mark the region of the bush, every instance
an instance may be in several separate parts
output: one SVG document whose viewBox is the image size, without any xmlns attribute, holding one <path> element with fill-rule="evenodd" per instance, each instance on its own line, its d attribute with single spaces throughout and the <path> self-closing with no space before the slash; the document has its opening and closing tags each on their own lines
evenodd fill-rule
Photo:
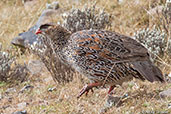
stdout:
<svg viewBox="0 0 171 114">
<path fill-rule="evenodd" d="M 156 55 L 162 57 L 164 54 L 166 49 L 167 41 L 166 42 L 167 35 L 164 31 L 160 31 L 162 30 L 156 28 L 155 26 L 154 28 L 150 30 L 149 28 L 143 29 L 142 29 L 138 31 L 134 34 L 134 39 L 138 40 L 141 43 L 148 49 L 151 54 L 153 59 L 155 60 L 156 59 Z M 169 48 L 171 48 L 170 46 Z M 168 53 L 170 53 L 169 51 Z"/>
<path fill-rule="evenodd" d="M 165 53 L 166 55 L 167 53 L 170 57 L 171 55 L 171 35 L 170 31 L 171 15 L 171 3 L 167 2 L 169 3 L 166 3 L 165 7 L 163 7 L 162 12 L 161 14 L 158 14 L 158 19 L 159 25 L 157 22 L 153 27 L 152 29 L 147 28 L 145 29 L 141 29 L 138 31 L 134 33 L 134 39 L 138 40 L 141 43 L 148 49 L 151 54 L 151 55 L 154 61 L 156 58 L 156 56 L 163 57 Z"/>
<path fill-rule="evenodd" d="M 24 65 L 16 64 L 16 60 L 15 59 L 10 53 L 4 52 L 1 50 L 2 48 L 2 46 L 0 46 L 0 77 L 0 81 L 10 82 L 17 81 L 21 81 L 21 82 L 25 80 L 26 80 L 28 73 L 28 69 L 27 71 L 26 65 Z M 13 68 L 12 66 L 13 62 L 14 63 L 15 63 Z"/>
<path fill-rule="evenodd" d="M 99 8 L 98 7 L 97 9 L 95 4 L 90 7 L 84 6 L 84 8 L 82 10 L 74 8 L 75 9 L 71 9 L 68 13 L 64 13 L 63 16 L 63 26 L 67 29 L 72 32 L 74 32 L 87 29 L 105 29 L 106 27 L 110 27 L 111 25 L 111 15 L 106 12 L 103 10 Z"/>
</svg>

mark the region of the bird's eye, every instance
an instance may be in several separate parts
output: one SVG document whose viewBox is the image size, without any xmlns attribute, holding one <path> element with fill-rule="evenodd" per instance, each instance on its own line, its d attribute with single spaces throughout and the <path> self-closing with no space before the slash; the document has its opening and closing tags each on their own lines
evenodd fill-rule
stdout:
<svg viewBox="0 0 171 114">
<path fill-rule="evenodd" d="M 47 29 L 52 25 L 48 24 L 43 24 L 45 25 L 41 25 L 40 27 L 41 31 L 43 29 Z"/>
</svg>

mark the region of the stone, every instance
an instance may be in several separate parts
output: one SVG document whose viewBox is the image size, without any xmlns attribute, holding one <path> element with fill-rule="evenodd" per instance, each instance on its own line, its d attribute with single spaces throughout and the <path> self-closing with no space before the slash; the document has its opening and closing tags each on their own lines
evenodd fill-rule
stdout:
<svg viewBox="0 0 171 114">
<path fill-rule="evenodd" d="M 171 109 L 171 103 L 168 104 L 168 109 Z"/>
<path fill-rule="evenodd" d="M 165 81 L 169 83 L 171 83 L 171 72 L 168 74 L 165 73 L 164 75 L 165 77 Z"/>
<path fill-rule="evenodd" d="M 37 26 L 36 24 L 35 26 L 31 27 L 28 31 L 17 34 L 19 35 L 13 39 L 12 38 L 11 44 L 16 45 L 14 46 L 18 46 L 22 48 L 28 48 L 29 46 L 29 44 L 34 44 L 32 43 L 37 42 L 37 35 L 34 34 L 35 30 L 36 32 Z"/>
<path fill-rule="evenodd" d="M 45 9 L 41 14 L 41 15 L 37 21 L 35 25 L 34 25 L 29 29 L 25 32 L 19 33 L 18 36 L 12 39 L 11 44 L 12 44 L 21 48 L 28 48 L 36 42 L 37 42 L 37 38 L 39 37 L 35 34 L 35 32 L 40 25 L 47 23 L 50 23 L 55 19 L 53 18 L 57 19 L 58 15 L 59 17 L 62 12 L 63 14 L 63 10 L 60 8 L 59 7 L 59 3 L 57 2 L 53 2 L 51 5 L 51 7 L 55 7 L 51 9 L 52 8 Z M 36 3 L 37 0 L 35 0 Z M 33 6 L 35 5 L 30 5 Z M 29 1 L 28 3 L 30 3 Z"/>
<path fill-rule="evenodd" d="M 109 109 L 114 106 L 118 107 L 119 106 L 122 104 L 122 100 L 128 97 L 128 94 L 126 94 L 120 97 L 116 96 L 108 95 L 108 97 L 104 105 L 104 106 L 100 111 L 100 113 L 106 113 L 108 109 Z"/>
<path fill-rule="evenodd" d="M 124 0 L 118 0 L 116 1 L 120 4 L 124 2 Z"/>
<path fill-rule="evenodd" d="M 14 88 L 9 88 L 4 92 L 7 94 L 14 92 L 16 92 L 16 89 Z"/>
<path fill-rule="evenodd" d="M 159 93 L 159 96 L 162 98 L 171 98 L 171 88 L 168 89 L 163 91 Z"/>
<path fill-rule="evenodd" d="M 24 109 L 28 104 L 29 103 L 23 102 L 18 104 L 17 105 L 18 109 Z"/>
<path fill-rule="evenodd" d="M 46 9 L 53 9 L 57 10 L 59 7 L 59 2 L 57 1 L 55 1 L 50 4 L 46 3 Z"/>
<path fill-rule="evenodd" d="M 3 97 L 1 93 L 0 96 L 0 100 L 4 98 Z"/>
<path fill-rule="evenodd" d="M 34 1 L 32 0 L 22 0 L 22 2 L 23 4 L 27 2 Z"/>
<path fill-rule="evenodd" d="M 26 90 L 33 88 L 34 88 L 34 86 L 28 85 L 24 86 L 20 91 L 20 93 L 22 93 Z"/>
<path fill-rule="evenodd" d="M 171 71 L 168 75 L 169 78 L 171 78 Z"/>
<path fill-rule="evenodd" d="M 33 75 L 40 74 L 38 73 L 42 72 L 45 67 L 45 65 L 39 60 L 30 60 L 28 63 L 27 67 L 28 69 L 31 73 Z"/>
<path fill-rule="evenodd" d="M 55 87 L 50 88 L 48 90 L 49 92 L 56 91 L 58 89 Z"/>
<path fill-rule="evenodd" d="M 24 111 L 19 111 L 11 113 L 13 114 L 27 114 L 27 111 L 25 109 Z"/>
</svg>

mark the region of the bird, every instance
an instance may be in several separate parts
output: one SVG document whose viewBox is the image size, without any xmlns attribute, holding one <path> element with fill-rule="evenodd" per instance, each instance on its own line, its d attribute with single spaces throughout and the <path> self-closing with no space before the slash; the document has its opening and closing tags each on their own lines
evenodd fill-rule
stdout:
<svg viewBox="0 0 171 114">
<path fill-rule="evenodd" d="M 107 85 L 111 86 L 110 87 L 108 93 L 109 95 L 117 85 L 122 85 L 123 82 L 131 81 L 134 77 L 143 81 L 147 80 L 151 82 L 157 81 L 161 82 L 165 82 L 163 75 L 160 69 L 156 66 L 154 64 L 151 60 L 148 51 L 144 46 L 134 39 L 128 36 L 123 35 L 116 32 L 104 30 L 83 30 L 73 33 L 69 31 L 60 25 L 51 23 L 47 23 L 42 25 L 36 30 L 35 34 L 39 35 L 43 35 L 45 37 L 50 38 L 55 46 L 55 52 L 58 56 L 60 61 L 64 64 L 68 65 L 76 71 L 90 79 L 91 83 L 85 85 L 78 94 L 77 98 L 80 98 L 83 94 L 87 95 L 89 91 L 96 87 Z"/>
</svg>

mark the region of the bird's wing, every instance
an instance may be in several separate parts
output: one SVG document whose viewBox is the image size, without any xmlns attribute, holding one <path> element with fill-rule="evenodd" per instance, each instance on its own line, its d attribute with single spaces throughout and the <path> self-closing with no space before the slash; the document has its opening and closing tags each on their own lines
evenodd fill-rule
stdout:
<svg viewBox="0 0 171 114">
<path fill-rule="evenodd" d="M 78 55 L 79 53 L 82 54 L 89 55 L 93 54 L 97 56 L 98 57 L 109 59 L 114 62 L 129 61 L 135 61 L 143 59 L 149 59 L 149 57 L 147 49 L 135 40 L 129 37 L 115 33 L 116 32 L 105 31 L 89 30 L 85 31 L 87 30 L 83 31 L 81 31 L 74 34 L 72 39 L 78 47 Z"/>
<path fill-rule="evenodd" d="M 146 79 L 152 82 L 155 81 L 163 81 L 163 77 L 161 71 L 155 66 L 151 63 L 147 49 L 142 45 L 135 40 L 129 37 L 113 32 L 108 31 L 90 30 L 85 30 L 78 32 L 74 33 L 71 37 L 73 49 L 75 51 L 74 54 L 80 59 L 79 66 L 83 65 L 83 67 L 89 67 L 89 69 L 94 69 L 94 72 L 98 71 L 102 71 L 104 68 L 104 72 L 107 71 L 108 73 L 109 69 L 107 68 L 112 68 L 112 66 L 119 63 L 125 63 L 123 65 L 123 66 L 120 64 L 122 68 L 123 67 L 126 67 L 126 69 L 132 68 L 132 71 L 135 71 L 139 73 L 138 78 L 142 79 Z M 125 66 L 124 66 L 126 62 L 130 64 Z M 114 70 L 118 68 L 117 64 L 115 69 L 112 71 L 115 72 Z M 120 69 L 119 72 L 120 72 L 124 71 Z M 103 77 L 107 74 L 104 73 Z M 125 71 L 125 75 L 126 73 L 128 71 Z"/>
</svg>

